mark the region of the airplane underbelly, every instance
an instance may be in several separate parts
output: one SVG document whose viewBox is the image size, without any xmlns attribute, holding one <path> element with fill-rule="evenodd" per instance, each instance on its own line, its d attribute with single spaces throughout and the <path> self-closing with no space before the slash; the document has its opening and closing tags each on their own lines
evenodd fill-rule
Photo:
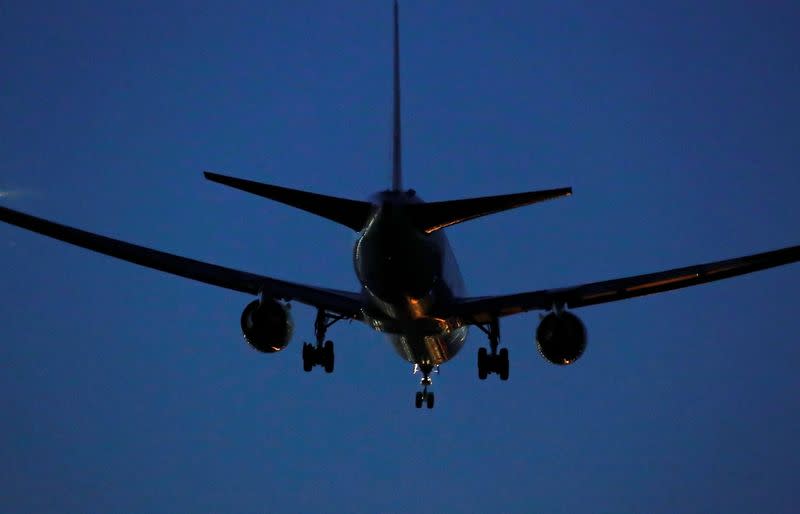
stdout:
<svg viewBox="0 0 800 514">
<path fill-rule="evenodd" d="M 468 327 L 464 326 L 445 333 L 437 334 L 388 334 L 389 339 L 398 354 L 410 363 L 419 364 L 427 363 L 433 365 L 439 365 L 453 358 L 464 345 L 468 332 Z"/>
</svg>

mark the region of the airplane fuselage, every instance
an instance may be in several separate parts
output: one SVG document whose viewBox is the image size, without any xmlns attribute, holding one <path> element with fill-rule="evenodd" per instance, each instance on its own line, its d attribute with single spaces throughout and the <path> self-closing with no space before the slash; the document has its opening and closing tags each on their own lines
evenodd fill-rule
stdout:
<svg viewBox="0 0 800 514">
<path fill-rule="evenodd" d="M 409 362 L 422 365 L 436 366 L 452 358 L 463 347 L 468 331 L 466 324 L 456 318 L 446 319 L 433 316 L 435 308 L 465 294 L 464 285 L 454 254 L 442 229 L 428 234 L 414 227 L 405 207 L 412 204 L 423 203 L 413 191 L 405 192 L 385 191 L 374 198 L 375 208 L 354 246 L 354 267 L 366 300 L 363 312 L 364 320 L 375 330 L 386 333 L 398 354 Z"/>
</svg>

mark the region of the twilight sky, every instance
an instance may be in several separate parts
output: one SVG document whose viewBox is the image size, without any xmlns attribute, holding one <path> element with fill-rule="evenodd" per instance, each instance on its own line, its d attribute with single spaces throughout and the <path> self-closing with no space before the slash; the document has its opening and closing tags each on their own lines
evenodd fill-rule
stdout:
<svg viewBox="0 0 800 514">
<path fill-rule="evenodd" d="M 300 348 L 312 335 L 313 309 L 294 304 L 295 339 L 283 353 L 265 357 L 247 347 L 239 332 L 239 316 L 250 297 L 138 267 L 3 225 L 0 229 L 0 442 L 0 509 L 4 512 L 537 512 L 550 513 L 795 512 L 800 501 L 795 475 L 800 464 L 798 264 L 673 293 L 576 310 L 589 329 L 589 347 L 582 361 L 559 369 L 539 358 L 533 340 L 536 312 L 502 321 L 503 339 L 511 355 L 511 380 L 477 380 L 475 354 L 486 338 L 474 329 L 464 350 L 433 379 L 438 403 L 433 411 L 412 408 L 418 379 L 381 336 L 358 324 L 338 324 L 328 333 L 337 343 L 336 373 L 302 373 Z M 572 185 L 575 196 L 465 223 L 447 230 L 472 295 L 564 286 L 748 254 L 800 243 L 800 60 L 800 6 L 795 2 L 577 2 L 410 0 L 401 2 L 401 29 L 405 183 L 429 201 Z M 391 108 L 391 1 L 9 2 L 0 9 L 0 196 L 2 205 L 151 247 L 284 279 L 353 290 L 352 231 L 311 215 L 203 180 L 203 169 L 361 200 L 390 184 Z"/>
</svg>

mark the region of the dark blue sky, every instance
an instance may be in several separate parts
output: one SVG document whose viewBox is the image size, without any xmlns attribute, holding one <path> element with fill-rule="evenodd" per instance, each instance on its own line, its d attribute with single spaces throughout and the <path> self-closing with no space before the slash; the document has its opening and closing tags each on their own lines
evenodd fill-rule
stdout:
<svg viewBox="0 0 800 514">
<path fill-rule="evenodd" d="M 273 356 L 258 355 L 242 341 L 237 320 L 249 297 L 137 267 L 2 225 L 0 229 L 2 368 L 0 375 L 0 510 L 7 512 L 396 512 L 412 510 L 459 512 L 796 512 L 800 459 L 798 265 L 701 287 L 577 311 L 589 328 L 589 351 L 574 367 L 555 368 L 538 357 L 533 340 L 536 313 L 503 320 L 503 335 L 511 356 L 511 380 L 478 382 L 474 354 L 486 339 L 473 330 L 467 348 L 435 378 L 437 407 L 417 412 L 411 403 L 418 379 L 379 335 L 359 325 L 336 325 L 337 369 L 333 375 L 301 372 L 300 343 L 312 335 L 313 309 L 295 304 L 296 335 L 288 350 Z M 410 0 L 401 4 L 405 182 L 429 201 L 573 185 L 575 196 L 474 221 L 448 230 L 472 295 L 562 286 L 726 258 L 799 243 L 800 10 L 795 2 L 499 2 Z M 202 180 L 204 169 L 361 200 L 389 185 L 391 108 L 390 1 L 291 2 L 6 3 L 0 17 L 0 180 L 4 205 L 145 245 L 271 276 L 353 290 L 351 231 L 298 211 Z"/>
</svg>

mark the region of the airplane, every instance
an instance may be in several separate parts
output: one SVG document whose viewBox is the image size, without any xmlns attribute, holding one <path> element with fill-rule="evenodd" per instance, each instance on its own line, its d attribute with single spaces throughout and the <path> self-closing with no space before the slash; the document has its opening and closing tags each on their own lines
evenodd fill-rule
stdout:
<svg viewBox="0 0 800 514">
<path fill-rule="evenodd" d="M 135 264 L 255 296 L 244 308 L 239 322 L 244 339 L 257 351 L 270 354 L 282 351 L 289 344 L 294 327 L 289 306 L 292 301 L 316 308 L 315 343 L 302 343 L 302 364 L 307 373 L 318 365 L 331 374 L 335 365 L 334 343 L 326 338 L 328 328 L 342 320 L 356 320 L 387 336 L 395 351 L 421 374 L 420 387 L 413 400 L 416 408 L 435 406 L 431 375 L 464 348 L 470 326 L 485 332 L 489 345 L 477 350 L 478 379 L 484 380 L 492 373 L 504 381 L 509 378 L 509 349 L 500 347 L 500 318 L 534 310 L 543 312 L 536 333 L 537 348 L 544 359 L 556 365 L 571 365 L 583 355 L 587 345 L 587 330 L 573 309 L 689 287 L 800 261 L 800 245 L 731 259 L 555 289 L 544 289 L 505 295 L 469 297 L 444 228 L 479 217 L 573 194 L 570 187 L 447 201 L 425 203 L 413 189 L 402 189 L 399 28 L 397 0 L 393 7 L 393 139 L 391 188 L 377 193 L 368 201 L 340 198 L 237 178 L 207 171 L 203 174 L 208 180 L 276 201 L 344 225 L 358 233 L 353 252 L 353 264 L 361 289 L 353 292 L 306 285 L 216 265 L 140 246 L 53 222 L 0 206 L 0 221 Z"/>
</svg>

